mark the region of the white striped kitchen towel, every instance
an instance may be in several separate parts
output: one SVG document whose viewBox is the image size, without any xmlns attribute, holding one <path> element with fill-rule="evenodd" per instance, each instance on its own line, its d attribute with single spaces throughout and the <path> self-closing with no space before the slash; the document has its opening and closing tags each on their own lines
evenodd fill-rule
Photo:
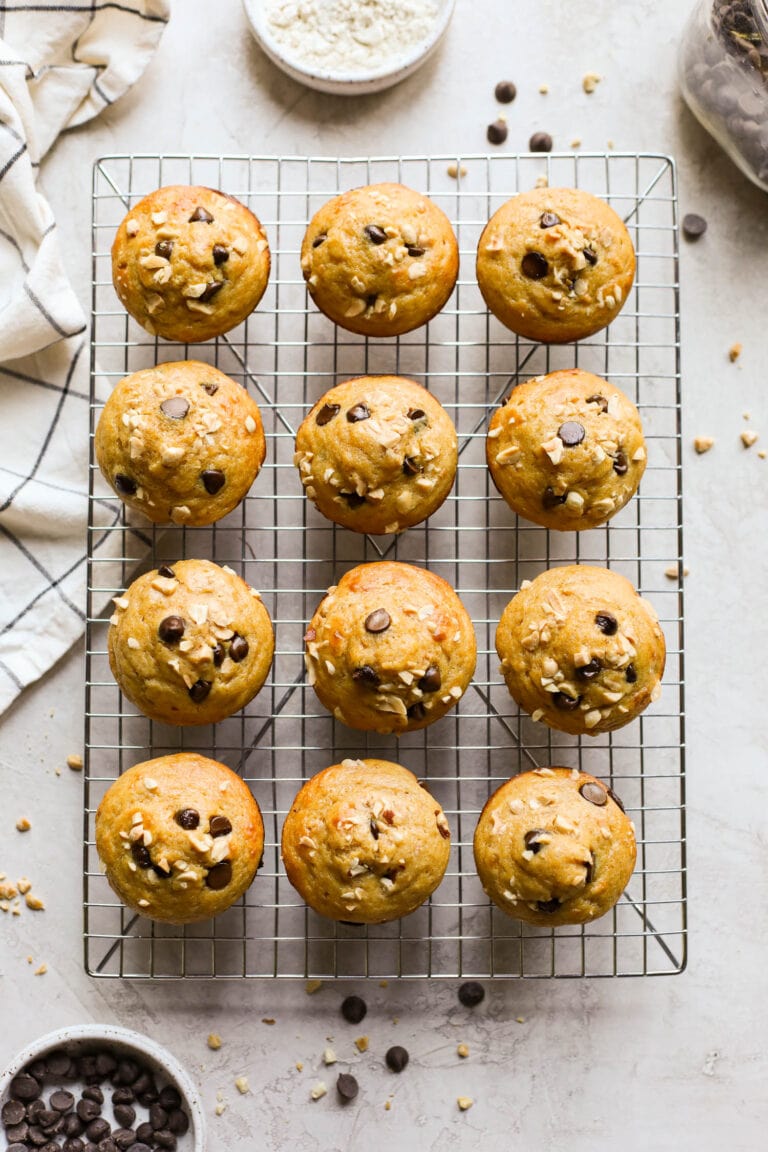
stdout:
<svg viewBox="0 0 768 1152">
<path fill-rule="evenodd" d="M 83 633 L 87 504 L 88 363 L 85 312 L 71 289 L 62 262 L 52 210 L 36 185 L 40 163 L 62 130 L 82 125 L 125 92 L 142 73 L 156 47 L 169 16 L 169 0 L 72 0 L 62 3 L 0 3 L 0 712 L 6 709 L 22 689 L 45 673 Z M 105 528 L 120 518 L 117 501 L 103 501 L 99 509 Z M 96 546 L 108 547 L 108 532 Z"/>
</svg>

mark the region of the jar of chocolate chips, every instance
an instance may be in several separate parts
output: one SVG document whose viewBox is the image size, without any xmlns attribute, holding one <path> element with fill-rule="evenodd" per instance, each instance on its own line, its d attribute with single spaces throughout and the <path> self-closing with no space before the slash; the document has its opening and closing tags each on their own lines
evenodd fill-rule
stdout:
<svg viewBox="0 0 768 1152">
<path fill-rule="evenodd" d="M 679 61 L 680 77 L 683 94 L 694 114 L 750 179 L 768 192 L 768 0 L 699 0 L 684 32 Z"/>
</svg>

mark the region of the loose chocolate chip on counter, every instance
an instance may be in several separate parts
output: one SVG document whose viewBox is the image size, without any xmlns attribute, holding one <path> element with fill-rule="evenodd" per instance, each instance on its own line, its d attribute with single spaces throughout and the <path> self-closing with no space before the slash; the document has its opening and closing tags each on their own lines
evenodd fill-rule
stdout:
<svg viewBox="0 0 768 1152">
<path fill-rule="evenodd" d="M 586 403 L 589 404 L 598 404 L 602 412 L 606 413 L 608 409 L 608 402 L 606 398 L 598 393 L 587 398 Z"/>
<path fill-rule="evenodd" d="M 89 1085 L 81 1094 L 83 1098 L 94 1102 L 101 1105 L 104 1101 L 104 1094 L 98 1085 Z M 115 1061 L 112 1071 L 113 1073 L 116 1068 L 118 1063 Z M 116 1102 L 113 1093 L 113 1103 Z"/>
<path fill-rule="evenodd" d="M 68 1137 L 62 1146 L 62 1152 L 84 1152 L 85 1146 L 85 1142 L 78 1137 Z"/>
<path fill-rule="evenodd" d="M 96 1117 L 86 1126 L 86 1135 L 91 1142 L 98 1143 L 111 1133 L 111 1127 L 108 1121 L 102 1117 Z"/>
<path fill-rule="evenodd" d="M 19 1100 L 11 1100 L 7 1101 L 4 1105 L 0 1114 L 3 1124 L 7 1127 L 17 1125 L 26 1119 L 26 1109 L 23 1103 Z"/>
<path fill-rule="evenodd" d="M 426 670 L 423 676 L 419 679 L 418 684 L 419 689 L 424 692 L 430 693 L 438 691 L 441 687 L 442 683 L 441 673 L 438 665 L 430 665 Z"/>
<path fill-rule="evenodd" d="M 152 863 L 151 856 L 149 850 L 141 843 L 134 841 L 131 846 L 131 854 L 135 862 L 139 867 L 146 868 L 151 867 Z"/>
<path fill-rule="evenodd" d="M 174 245 L 172 240 L 168 239 L 163 239 L 158 242 L 155 247 L 155 254 L 166 259 L 170 259 Z"/>
<path fill-rule="evenodd" d="M 415 457 L 405 456 L 403 463 L 403 471 L 405 475 L 414 476 L 420 474 L 423 470 L 422 466 L 420 465 Z"/>
<path fill-rule="evenodd" d="M 224 286 L 225 281 L 214 281 L 208 284 L 201 295 L 197 299 L 202 303 L 208 303 Z"/>
<path fill-rule="evenodd" d="M 551 134 L 544 132 L 536 132 L 530 137 L 529 144 L 529 151 L 539 153 L 547 153 L 551 151 L 553 146 L 553 140 Z"/>
<path fill-rule="evenodd" d="M 586 261 L 592 266 L 596 265 L 598 259 L 597 255 L 592 248 L 586 247 L 583 251 Z"/>
<path fill-rule="evenodd" d="M 312 243 L 313 250 L 323 244 L 327 238 L 327 233 L 322 233 L 315 237 Z"/>
<path fill-rule="evenodd" d="M 542 214 L 540 218 L 540 227 L 543 229 L 547 229 L 555 226 L 561 223 L 560 217 L 555 213 L 548 211 Z"/>
<path fill-rule="evenodd" d="M 413 409 L 414 408 L 408 410 L 407 417 L 413 421 L 424 419 L 426 414 L 423 410 L 417 408 Z"/>
<path fill-rule="evenodd" d="M 503 119 L 499 119 L 488 125 L 486 133 L 488 142 L 495 145 L 499 145 L 505 142 L 508 136 L 508 127 L 506 123 Z"/>
<path fill-rule="evenodd" d="M 682 228 L 684 236 L 689 240 L 694 241 L 699 239 L 707 230 L 707 222 L 705 218 L 697 214 L 689 213 L 684 216 L 682 223 Z"/>
<path fill-rule="evenodd" d="M 162 620 L 158 628 L 158 634 L 161 640 L 167 644 L 174 644 L 181 640 L 184 635 L 185 629 L 185 623 L 182 617 L 175 615 L 170 615 Z"/>
<path fill-rule="evenodd" d="M 181 396 L 172 396 L 163 401 L 160 405 L 161 410 L 168 419 L 181 420 L 186 416 L 190 407 L 189 401 Z"/>
<path fill-rule="evenodd" d="M 551 695 L 552 702 L 556 708 L 565 711 L 572 711 L 577 708 L 581 700 L 581 696 L 573 698 L 561 692 L 556 692 Z"/>
<path fill-rule="evenodd" d="M 364 622 L 365 629 L 370 633 L 377 634 L 385 631 L 391 626 L 391 618 L 388 612 L 383 609 L 377 609 L 368 615 Z"/>
<path fill-rule="evenodd" d="M 113 1131 L 112 1138 L 118 1149 L 123 1152 L 133 1146 L 136 1142 L 136 1137 L 135 1132 L 130 1128 L 124 1126 Z"/>
<path fill-rule="evenodd" d="M 365 1017 L 367 1013 L 367 1006 L 365 1002 L 361 997 L 354 995 L 350 995 L 343 1000 L 341 1006 L 341 1014 L 347 1022 L 354 1024 L 359 1024 Z"/>
<path fill-rule="evenodd" d="M 623 813 L 626 811 L 624 804 L 620 797 L 615 793 L 613 789 L 609 787 L 608 789 L 608 793 L 612 799 L 620 809 Z"/>
<path fill-rule="evenodd" d="M 168 1149 L 175 1149 L 177 1145 L 177 1140 L 175 1134 L 166 1128 L 155 1131 L 154 1140 L 157 1147 Z"/>
<path fill-rule="evenodd" d="M 206 699 L 212 687 L 211 682 L 201 679 L 197 679 L 188 690 L 188 693 L 193 702 L 200 703 Z"/>
<path fill-rule="evenodd" d="M 371 414 L 369 409 L 365 403 L 360 403 L 355 405 L 347 411 L 346 418 L 349 423 L 356 423 L 370 419 Z"/>
<path fill-rule="evenodd" d="M 517 93 L 516 85 L 510 81 L 500 81 L 495 87 L 494 92 L 496 100 L 501 103 L 506 104 L 513 102 L 516 97 Z"/>
<path fill-rule="evenodd" d="M 247 656 L 249 652 L 249 645 L 247 640 L 237 633 L 230 642 L 229 653 L 230 658 L 236 663 L 242 662 Z"/>
<path fill-rule="evenodd" d="M 14 1100 L 23 1101 L 31 1101 L 39 1097 L 41 1091 L 41 1087 L 35 1077 L 26 1072 L 21 1072 L 11 1080 L 10 1087 L 10 1095 Z"/>
<path fill-rule="evenodd" d="M 404 1047 L 396 1045 L 389 1048 L 385 1055 L 385 1061 L 389 1069 L 395 1073 L 401 1073 L 405 1068 L 409 1061 L 409 1053 Z"/>
<path fill-rule="evenodd" d="M 582 424 L 576 421 L 565 421 L 559 428 L 557 434 L 566 447 L 574 447 L 581 443 L 584 439 L 586 434 L 585 429 Z"/>
<path fill-rule="evenodd" d="M 343 1100 L 348 1101 L 355 1099 L 358 1094 L 359 1088 L 358 1082 L 355 1077 L 350 1074 L 342 1073 L 337 1078 L 336 1086 L 338 1094 Z"/>
<path fill-rule="evenodd" d="M 535 281 L 542 279 L 547 274 L 549 266 L 545 257 L 537 252 L 534 251 L 526 253 L 521 262 L 521 270 L 526 277 Z"/>
<path fill-rule="evenodd" d="M 542 499 L 542 505 L 545 509 L 550 510 L 565 503 L 566 498 L 566 494 L 559 494 L 555 493 L 554 489 L 548 486 L 545 490 Z"/>
<path fill-rule="evenodd" d="M 458 988 L 458 999 L 463 1006 L 471 1008 L 479 1005 L 485 999 L 485 989 L 478 981 L 466 981 Z"/>
<path fill-rule="evenodd" d="M 377 823 L 373 818 L 371 818 L 369 824 L 371 834 L 374 840 L 378 840 L 380 835 Z"/>
<path fill-rule="evenodd" d="M 581 796 L 590 803 L 596 806 L 601 807 L 607 805 L 607 791 L 600 785 L 589 781 L 582 784 L 579 789 Z"/>
<path fill-rule="evenodd" d="M 627 667 L 625 673 L 625 678 L 628 683 L 633 684 L 637 682 L 638 676 L 635 666 L 630 663 Z"/>
<path fill-rule="evenodd" d="M 600 612 L 595 617 L 595 622 L 600 631 L 609 636 L 616 634 L 618 627 L 618 623 L 615 617 L 610 612 Z"/>
<path fill-rule="evenodd" d="M 316 424 L 319 426 L 325 426 L 338 415 L 340 408 L 339 404 L 326 403 L 318 412 L 316 416 Z"/>
<path fill-rule="evenodd" d="M 216 494 L 224 487 L 226 480 L 224 472 L 218 469 L 207 469 L 202 472 L 201 477 L 205 488 L 208 493 L 212 495 Z"/>
<path fill-rule="evenodd" d="M 359 667 L 353 670 L 352 675 L 353 681 L 366 684 L 375 687 L 379 685 L 380 679 L 374 668 L 367 664 Z"/>
<path fill-rule="evenodd" d="M 200 820 L 200 816 L 197 810 L 191 808 L 187 808 L 176 812 L 175 817 L 176 823 L 185 830 L 194 830 L 199 826 Z M 132 1102 L 132 1100 L 126 1102 Z"/>
<path fill-rule="evenodd" d="M 413 721 L 420 722 L 426 718 L 427 713 L 423 704 L 419 701 L 418 701 L 407 708 L 407 718 Z"/>
<path fill-rule="evenodd" d="M 206 879 L 206 886 L 213 890 L 218 891 L 227 887 L 232 879 L 232 866 L 230 862 L 224 861 L 213 866 L 208 872 Z"/>
<path fill-rule="evenodd" d="M 527 832 L 524 837 L 525 847 L 535 855 L 540 851 L 543 846 L 539 837 L 547 835 L 544 829 L 534 829 Z"/>
<path fill-rule="evenodd" d="M 369 240 L 375 245 L 379 245 L 387 241 L 387 237 L 386 233 L 380 226 L 371 224 L 365 227 L 364 231 Z"/>
<path fill-rule="evenodd" d="M 105 1076 L 110 1075 L 115 1066 L 114 1058 L 106 1054 L 99 1054 L 96 1058 L 96 1071 L 101 1075 Z M 173 568 L 167 565 L 161 565 L 158 569 L 158 575 L 170 579 L 175 579 L 175 574 Z M 111 1065 L 105 1071 L 106 1061 L 110 1061 Z"/>
<path fill-rule="evenodd" d="M 122 495 L 135 495 L 137 488 L 137 484 L 132 478 L 124 474 L 117 473 L 114 477 L 114 488 Z"/>
<path fill-rule="evenodd" d="M 602 663 L 598 657 L 593 657 L 587 664 L 575 669 L 575 675 L 577 679 L 590 681 L 598 675 L 602 668 Z"/>
<path fill-rule="evenodd" d="M 189 1119 L 186 1113 L 180 1108 L 176 1108 L 169 1113 L 167 1128 L 176 1135 L 184 1135 L 189 1129 Z"/>
<path fill-rule="evenodd" d="M 230 821 L 226 816 L 216 815 L 211 818 L 209 828 L 210 835 L 214 838 L 229 835 L 232 831 L 232 826 Z"/>
<path fill-rule="evenodd" d="M 74 1096 L 68 1090 L 58 1090 L 51 1095 L 49 1102 L 50 1108 L 60 1113 L 66 1113 L 70 1111 L 74 1108 L 75 1100 Z"/>
<path fill-rule="evenodd" d="M 188 221 L 189 223 L 196 222 L 204 222 L 209 224 L 213 222 L 213 217 L 206 209 L 201 206 L 197 206 Z"/>
<path fill-rule="evenodd" d="M 550 914 L 556 911 L 560 906 L 560 901 L 556 897 L 548 901 L 536 901 L 536 909 L 544 913 Z"/>
<path fill-rule="evenodd" d="M 226 654 L 223 644 L 217 643 L 213 650 L 213 655 L 212 655 L 214 666 L 219 667 L 222 665 Z"/>
<path fill-rule="evenodd" d="M 214 244 L 212 253 L 215 266 L 220 266 L 228 261 L 230 256 L 229 250 L 224 246 L 220 244 Z"/>
<path fill-rule="evenodd" d="M 629 462 L 626 453 L 622 450 L 618 450 L 614 459 L 613 468 L 614 472 L 618 475 L 625 475 L 629 467 Z"/>
<path fill-rule="evenodd" d="M 125 1104 L 121 1104 L 114 1107 L 114 1117 L 117 1123 L 123 1128 L 131 1128 L 135 1122 L 136 1116 L 136 1111 L 131 1105 Z"/>
</svg>

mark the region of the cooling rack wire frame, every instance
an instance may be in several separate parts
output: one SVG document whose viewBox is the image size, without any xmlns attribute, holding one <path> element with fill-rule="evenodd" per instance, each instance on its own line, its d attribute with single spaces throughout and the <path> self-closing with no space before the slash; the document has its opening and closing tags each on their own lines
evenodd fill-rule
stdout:
<svg viewBox="0 0 768 1152">
<path fill-rule="evenodd" d="M 101 977 L 549 977 L 677 973 L 685 967 L 686 925 L 684 774 L 683 590 L 664 570 L 682 559 L 678 230 L 675 165 L 662 154 L 586 153 L 362 159 L 115 155 L 96 162 L 93 181 L 93 281 L 84 859 L 84 945 L 86 970 Z M 428 566 L 456 587 L 476 626 L 479 656 L 474 683 L 454 712 L 428 728 L 397 739 L 349 730 L 325 713 L 304 677 L 302 633 L 325 589 L 354 564 L 386 557 Z M 267 830 L 264 864 L 246 898 L 216 920 L 183 928 L 154 924 L 122 908 L 101 873 L 94 845 L 94 815 L 104 791 L 121 771 L 145 759 L 187 748 L 220 759 L 244 776 L 260 805 Z M 617 732 L 583 740 L 551 731 L 518 712 L 499 675 L 493 635 L 503 608 L 520 584 L 552 565 L 595 562 L 623 573 L 657 606 L 666 636 L 668 657 L 662 697 L 642 717 Z M 211 528 L 155 530 L 138 516 L 128 521 L 94 464 L 93 433 L 104 398 L 122 376 L 155 363 L 190 357 L 209 361 L 244 385 L 261 406 L 268 443 L 266 463 L 243 506 Z M 303 780 L 347 756 L 376 756 L 401 761 L 423 779 L 444 807 L 452 828 L 451 858 L 445 879 L 428 904 L 405 920 L 366 928 L 334 924 L 308 911 L 289 884 L 278 859 L 281 822 Z M 138 715 L 115 686 L 105 653 L 109 603 L 140 570 L 184 557 L 202 557 L 228 564 L 260 591 L 276 625 L 276 657 L 270 678 L 251 706 L 214 727 L 182 729 L 162 726 Z M 638 864 L 628 890 L 612 913 L 590 925 L 548 930 L 518 923 L 489 905 L 474 871 L 471 837 L 488 793 L 520 770 L 553 764 L 582 767 L 614 785 L 638 828 Z M 403 373 L 429 386 L 457 423 L 461 455 L 455 490 L 435 516 L 398 537 L 363 537 L 330 524 L 306 501 L 292 462 L 294 433 L 307 409 L 332 384 L 362 373 Z M 485 432 L 491 414 L 517 381 L 572 365 L 603 375 L 626 391 L 640 407 L 648 446 L 648 466 L 638 495 L 607 527 L 582 533 L 552 533 L 516 518 L 496 492 L 485 467 Z M 491 214 L 513 193 L 531 188 L 543 177 L 553 186 L 579 186 L 605 198 L 626 222 L 637 251 L 637 280 L 624 309 L 609 329 L 577 345 L 541 346 L 516 337 L 487 313 L 474 278 L 474 257 L 479 234 Z M 265 299 L 244 324 L 215 341 L 190 347 L 153 339 L 125 314 L 111 286 L 110 250 L 115 228 L 129 207 L 158 186 L 176 183 L 216 186 L 245 202 L 267 227 L 273 270 Z M 400 338 L 369 340 L 337 329 L 308 302 L 298 260 L 305 224 L 325 200 L 348 187 L 397 180 L 429 194 L 453 221 L 461 251 L 460 281 L 445 310 L 427 326 Z"/>
</svg>

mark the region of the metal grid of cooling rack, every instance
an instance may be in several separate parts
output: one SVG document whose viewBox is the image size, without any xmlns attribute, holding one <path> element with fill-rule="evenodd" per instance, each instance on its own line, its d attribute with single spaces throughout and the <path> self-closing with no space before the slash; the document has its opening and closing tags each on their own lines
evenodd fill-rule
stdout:
<svg viewBox="0 0 768 1152">
<path fill-rule="evenodd" d="M 244 505 L 211 529 L 154 529 L 136 517 L 128 520 L 95 468 L 92 445 L 88 580 L 84 874 L 86 969 L 94 975 L 144 977 L 539 977 L 679 973 L 686 963 L 682 583 L 664 575 L 671 563 L 682 569 L 678 241 L 675 170 L 664 155 L 607 153 L 350 159 L 133 155 L 105 157 L 93 169 L 92 435 L 104 397 L 123 375 L 161 361 L 193 357 L 211 362 L 247 387 L 260 404 L 268 437 L 268 459 Z M 474 685 L 453 713 L 426 729 L 397 739 L 352 731 L 328 717 L 304 681 L 302 632 L 324 590 L 352 565 L 385 556 L 428 566 L 456 586 L 477 628 L 479 657 Z M 136 917 L 117 902 L 99 869 L 94 844 L 94 814 L 103 793 L 118 773 L 138 761 L 187 747 L 220 759 L 243 775 L 261 806 L 267 831 L 264 865 L 244 900 L 214 921 L 179 929 Z M 498 674 L 493 635 L 502 610 L 521 582 L 549 566 L 576 561 L 606 565 L 627 575 L 657 606 L 667 638 L 668 661 L 661 700 L 619 732 L 582 740 L 550 731 L 517 711 Z M 447 812 L 453 831 L 450 863 L 443 883 L 426 906 L 405 920 L 365 929 L 328 922 L 306 909 L 281 872 L 279 848 L 281 821 L 304 778 L 346 755 L 398 759 L 426 781 Z M 277 649 L 270 680 L 245 711 L 211 728 L 170 729 L 137 715 L 113 683 L 106 656 L 108 601 L 146 567 L 187 556 L 207 557 L 232 566 L 260 591 L 276 625 Z M 545 930 L 509 919 L 487 902 L 474 871 L 471 836 L 488 792 L 519 770 L 551 764 L 582 767 L 610 782 L 621 793 L 638 831 L 638 865 L 627 892 L 611 914 L 588 926 Z M 319 395 L 341 379 L 364 373 L 402 373 L 429 386 L 456 421 L 461 453 L 455 490 L 431 520 L 395 539 L 359 536 L 330 524 L 305 500 L 292 461 L 294 430 Z M 484 437 L 490 414 L 515 383 L 546 371 L 577 365 L 612 379 L 635 399 L 642 413 L 649 452 L 641 492 L 606 528 L 582 533 L 553 533 L 517 519 L 495 492 L 485 466 Z M 577 345 L 544 347 L 516 338 L 487 313 L 474 278 L 475 247 L 485 221 L 508 197 L 546 178 L 550 185 L 579 186 L 607 199 L 626 221 L 637 250 L 637 280 L 623 311 L 607 331 Z M 123 312 L 111 287 L 110 248 L 115 228 L 127 209 L 155 187 L 174 182 L 217 186 L 247 203 L 266 226 L 273 255 L 271 282 L 260 307 L 243 325 L 215 341 L 190 347 L 152 339 Z M 457 230 L 462 260 L 458 285 L 445 310 L 427 326 L 401 338 L 370 341 L 337 329 L 308 303 L 299 265 L 300 238 L 314 211 L 338 190 L 383 180 L 398 180 L 426 192 L 445 210 Z M 446 170 L 452 161 L 462 174 L 457 181 Z"/>
</svg>

